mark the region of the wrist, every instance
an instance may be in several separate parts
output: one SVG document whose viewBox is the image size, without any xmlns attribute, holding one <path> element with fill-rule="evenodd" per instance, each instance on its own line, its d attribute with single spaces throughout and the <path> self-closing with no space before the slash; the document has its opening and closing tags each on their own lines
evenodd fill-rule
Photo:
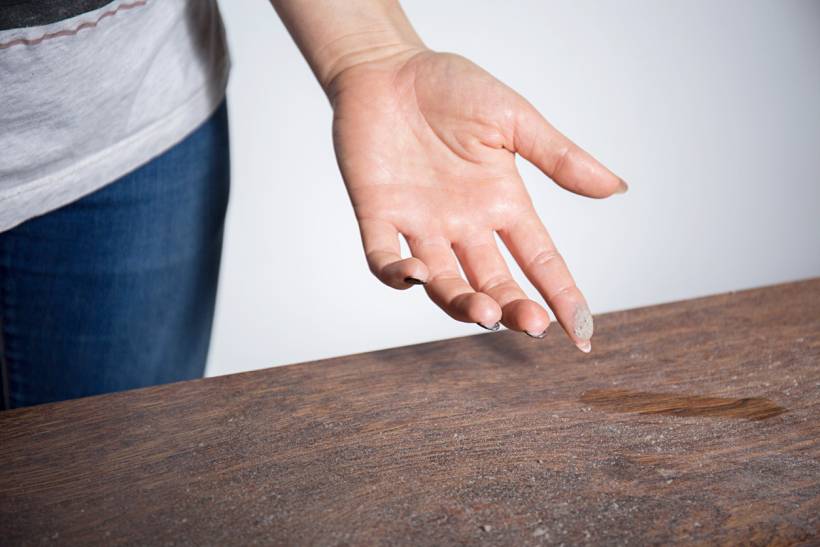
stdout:
<svg viewBox="0 0 820 547">
<path fill-rule="evenodd" d="M 380 60 L 410 52 L 416 52 L 427 49 L 410 24 L 397 0 L 317 0 L 311 3 L 300 0 L 270 0 L 305 57 L 321 86 L 328 93 L 334 80 L 343 72 L 354 66 Z"/>
<path fill-rule="evenodd" d="M 345 36 L 322 48 L 321 55 L 317 55 L 316 64 L 316 74 L 320 84 L 326 93 L 330 95 L 335 80 L 345 71 L 353 67 L 367 63 L 377 62 L 392 58 L 401 59 L 411 56 L 428 49 L 419 38 L 412 39 L 398 34 L 392 30 L 368 31 Z"/>
</svg>

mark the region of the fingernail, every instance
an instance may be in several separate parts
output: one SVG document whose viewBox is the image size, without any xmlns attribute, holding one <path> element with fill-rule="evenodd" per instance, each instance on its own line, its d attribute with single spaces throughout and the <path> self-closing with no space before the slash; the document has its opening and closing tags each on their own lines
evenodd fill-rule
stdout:
<svg viewBox="0 0 820 547">
<path fill-rule="evenodd" d="M 478 325 L 487 330 L 492 331 L 498 331 L 500 327 L 500 322 L 496 322 L 495 324 L 491 326 L 487 326 L 481 323 L 475 323 Z"/>
<path fill-rule="evenodd" d="M 587 307 L 583 305 L 579 305 L 575 310 L 573 331 L 577 339 L 590 340 L 593 334 L 594 327 L 592 315 Z"/>
<path fill-rule="evenodd" d="M 627 192 L 629 188 L 628 184 L 622 179 L 619 178 L 619 183 L 614 193 L 617 194 L 623 194 Z"/>
<path fill-rule="evenodd" d="M 529 332 L 525 330 L 524 333 L 530 337 L 540 339 L 545 337 L 548 329 L 544 329 L 540 334 L 532 334 Z"/>
<path fill-rule="evenodd" d="M 580 342 L 576 344 L 579 349 L 583 352 L 588 354 L 591 350 L 591 342 L 587 340 L 587 341 Z"/>
<path fill-rule="evenodd" d="M 414 285 L 423 285 L 427 283 L 416 278 L 408 276 L 404 278 L 404 281 L 409 284 Z"/>
</svg>

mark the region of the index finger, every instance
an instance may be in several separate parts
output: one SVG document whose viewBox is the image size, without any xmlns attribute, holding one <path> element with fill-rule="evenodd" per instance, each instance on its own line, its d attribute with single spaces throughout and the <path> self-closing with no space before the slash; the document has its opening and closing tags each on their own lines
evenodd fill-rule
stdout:
<svg viewBox="0 0 820 547">
<path fill-rule="evenodd" d="M 586 301 L 569 271 L 563 258 L 556 248 L 545 227 L 534 211 L 519 217 L 515 223 L 498 231 L 501 238 L 526 275 L 545 300 L 568 335 L 580 350 L 588 353 L 591 349 L 591 339 L 593 332 L 593 320 Z"/>
</svg>

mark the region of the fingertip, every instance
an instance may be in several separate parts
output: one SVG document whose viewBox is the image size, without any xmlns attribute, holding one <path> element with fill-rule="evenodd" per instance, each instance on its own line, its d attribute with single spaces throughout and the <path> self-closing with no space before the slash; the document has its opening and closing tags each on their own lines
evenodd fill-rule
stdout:
<svg viewBox="0 0 820 547">
<path fill-rule="evenodd" d="M 464 300 L 461 304 L 466 310 L 466 314 L 471 322 L 478 323 L 484 325 L 494 325 L 502 320 L 502 311 L 497 302 L 488 295 L 483 293 L 469 293 L 464 295 Z"/>
<path fill-rule="evenodd" d="M 617 195 L 624 195 L 629 189 L 629 185 L 621 178 L 614 175 L 610 175 L 609 180 L 606 184 L 602 184 L 595 188 L 582 191 L 582 195 L 596 199 L 605 199 Z"/>
<path fill-rule="evenodd" d="M 580 351 L 588 354 L 591 350 L 591 340 L 594 330 L 593 316 L 585 302 L 581 302 L 576 305 L 572 318 L 572 323 L 571 327 L 568 331 L 573 341 Z"/>
<path fill-rule="evenodd" d="M 429 274 L 427 267 L 422 261 L 415 257 L 410 257 L 392 263 L 386 266 L 378 277 L 382 282 L 391 287 L 400 290 L 405 290 L 415 285 L 422 285 L 426 284 Z"/>
<path fill-rule="evenodd" d="M 420 285 L 425 285 L 429 278 L 429 270 L 424 262 L 418 258 L 414 257 L 410 257 L 401 261 L 404 275 L 402 281 L 409 286 Z"/>
<path fill-rule="evenodd" d="M 502 323 L 512 330 L 520 331 L 534 338 L 540 338 L 544 336 L 550 323 L 550 319 L 546 310 L 535 302 L 528 299 L 518 299 L 504 306 L 503 313 Z"/>
<path fill-rule="evenodd" d="M 588 307 L 585 303 L 579 303 L 576 308 L 573 317 L 573 323 L 572 332 L 579 341 L 589 341 L 593 335 L 594 329 L 594 324 L 592 315 Z"/>
<path fill-rule="evenodd" d="M 598 195 L 592 195 L 589 197 L 602 198 L 607 198 L 611 197 L 615 195 L 622 195 L 626 193 L 629 189 L 629 185 L 622 178 L 612 175 L 614 178 L 614 182 L 610 182 L 608 188 L 605 193 L 603 192 Z"/>
<path fill-rule="evenodd" d="M 481 298 L 481 313 L 485 320 L 500 322 L 502 318 L 503 314 L 501 307 L 492 297 L 484 293 L 477 293 L 477 296 Z"/>
</svg>

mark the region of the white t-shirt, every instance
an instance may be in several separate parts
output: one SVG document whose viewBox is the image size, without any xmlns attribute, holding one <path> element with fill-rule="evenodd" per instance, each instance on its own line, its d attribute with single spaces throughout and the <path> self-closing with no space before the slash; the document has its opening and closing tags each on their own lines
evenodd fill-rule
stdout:
<svg viewBox="0 0 820 547">
<path fill-rule="evenodd" d="M 117 0 L 109 2 L 82 0 L 64 0 L 29 4 L 60 4 L 63 9 L 73 2 L 96 8 L 52 23 L 29 26 L 32 19 L 18 18 L 25 27 L 0 29 L 0 232 L 35 216 L 41 215 L 77 199 L 113 181 L 175 145 L 206 119 L 223 99 L 230 66 L 225 38 L 216 0 Z M 4 11 L 4 18 L 16 24 L 12 11 Z M 13 5 L 0 10 L 15 10 Z"/>
</svg>

